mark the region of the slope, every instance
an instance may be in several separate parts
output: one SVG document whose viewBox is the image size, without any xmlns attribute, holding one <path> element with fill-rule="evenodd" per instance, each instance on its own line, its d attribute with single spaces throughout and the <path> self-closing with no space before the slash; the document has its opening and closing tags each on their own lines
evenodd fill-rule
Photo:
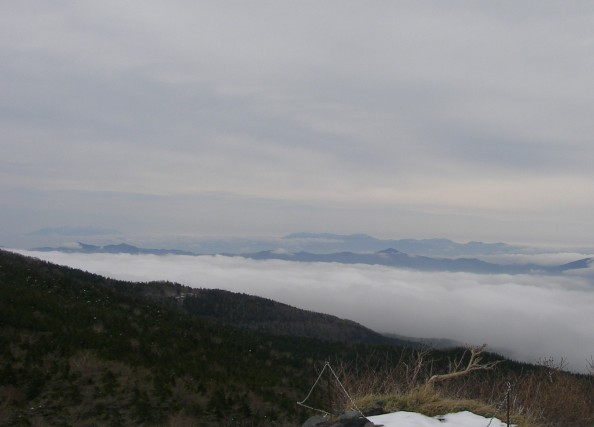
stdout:
<svg viewBox="0 0 594 427">
<path fill-rule="evenodd" d="M 146 298 L 181 309 L 187 313 L 210 321 L 271 334 L 312 338 L 322 340 L 366 344 L 383 344 L 410 347 L 420 347 L 424 345 L 401 337 L 387 337 L 353 321 L 326 314 L 301 309 L 269 299 L 256 296 L 216 289 L 193 288 L 175 283 L 167 282 L 150 282 L 148 283 L 130 283 L 125 288 L 119 287 L 120 292 L 126 292 L 132 296 Z"/>
</svg>

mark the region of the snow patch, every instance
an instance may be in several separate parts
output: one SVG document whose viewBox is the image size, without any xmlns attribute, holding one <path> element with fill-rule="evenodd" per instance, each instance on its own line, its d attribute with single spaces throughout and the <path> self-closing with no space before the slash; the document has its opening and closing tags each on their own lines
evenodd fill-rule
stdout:
<svg viewBox="0 0 594 427">
<path fill-rule="evenodd" d="M 486 418 L 467 411 L 449 414 L 443 416 L 431 417 L 416 413 L 403 411 L 398 412 L 368 417 L 366 417 L 377 426 L 382 425 L 385 427 L 488 427 L 506 427 L 507 424 L 496 418 Z"/>
</svg>

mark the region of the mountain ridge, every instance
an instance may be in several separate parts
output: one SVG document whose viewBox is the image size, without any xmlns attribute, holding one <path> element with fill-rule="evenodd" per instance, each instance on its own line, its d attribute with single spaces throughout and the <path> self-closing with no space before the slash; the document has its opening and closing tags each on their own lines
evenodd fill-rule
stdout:
<svg viewBox="0 0 594 427">
<path fill-rule="evenodd" d="M 340 252 L 327 254 L 314 254 L 306 252 L 291 253 L 268 250 L 250 254 L 223 254 L 227 256 L 237 256 L 245 258 L 260 260 L 281 260 L 297 262 L 333 262 L 345 264 L 357 264 L 378 265 L 424 271 L 466 272 L 481 274 L 527 274 L 531 273 L 548 274 L 561 274 L 566 271 L 570 270 L 588 268 L 594 260 L 593 258 L 584 258 L 568 263 L 553 265 L 523 264 L 505 265 L 492 263 L 474 258 L 434 258 L 416 255 L 409 255 L 393 248 L 389 248 L 373 253 Z"/>
<path fill-rule="evenodd" d="M 65 246 L 53 247 L 45 246 L 31 249 L 31 251 L 37 251 L 44 252 L 57 251 L 67 253 L 108 253 L 113 254 L 122 253 L 135 255 L 140 254 L 165 255 L 196 255 L 195 253 L 188 251 L 176 249 L 165 249 L 143 248 L 126 243 L 112 244 L 102 246 L 89 244 L 81 242 L 77 242 L 77 246 Z"/>
<path fill-rule="evenodd" d="M 130 296 L 140 296 L 155 301 L 162 302 L 180 309 L 189 314 L 209 321 L 270 334 L 310 338 L 330 342 L 344 342 L 412 347 L 426 346 L 415 338 L 408 339 L 403 336 L 391 336 L 377 332 L 352 320 L 299 308 L 267 298 L 219 289 L 195 288 L 171 282 L 156 281 L 145 283 L 132 283 L 128 285 Z"/>
<path fill-rule="evenodd" d="M 296 262 L 315 262 L 376 265 L 425 271 L 466 272 L 481 274 L 539 274 L 558 275 L 570 270 L 583 269 L 590 267 L 594 259 L 590 257 L 583 258 L 567 263 L 551 265 L 529 264 L 499 264 L 468 257 L 457 258 L 435 257 L 429 257 L 422 255 L 411 255 L 391 247 L 374 252 L 355 252 L 345 251 L 329 253 L 313 253 L 304 251 L 294 252 L 283 250 L 269 250 L 247 253 L 220 253 L 220 255 L 231 257 L 238 257 L 257 260 L 280 260 Z M 175 249 L 145 249 L 125 243 L 99 246 L 79 242 L 77 246 L 61 247 L 45 247 L 35 248 L 30 250 L 43 252 L 56 251 L 68 253 L 83 253 L 90 254 L 97 253 L 145 255 L 178 255 L 201 256 L 192 252 Z"/>
<path fill-rule="evenodd" d="M 515 252 L 523 248 L 500 242 L 489 243 L 474 241 L 463 243 L 456 242 L 445 238 L 409 239 L 381 239 L 365 234 L 343 234 L 298 232 L 286 235 L 281 239 L 287 241 L 302 240 L 305 248 L 308 241 L 314 242 L 319 246 L 326 245 L 330 251 L 335 250 L 339 243 L 345 251 L 376 251 L 391 247 L 406 253 L 422 255 L 449 255 L 453 256 L 468 255 L 479 253 L 484 254 L 495 254 Z"/>
</svg>

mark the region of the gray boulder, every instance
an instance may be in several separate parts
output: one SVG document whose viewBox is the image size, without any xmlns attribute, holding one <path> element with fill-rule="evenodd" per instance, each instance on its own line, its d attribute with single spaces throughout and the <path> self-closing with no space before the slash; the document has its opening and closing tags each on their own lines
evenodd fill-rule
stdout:
<svg viewBox="0 0 594 427">
<path fill-rule="evenodd" d="M 306 420 L 302 427 L 317 427 L 328 426 L 328 417 L 321 416 L 317 415 L 315 415 Z"/>
<path fill-rule="evenodd" d="M 347 411 L 336 418 L 332 418 L 320 416 L 314 416 L 308 419 L 301 427 L 374 427 L 373 423 L 363 416 L 357 411 Z"/>
<path fill-rule="evenodd" d="M 362 408 L 362 411 L 365 416 L 370 416 L 381 415 L 385 413 L 384 406 L 384 402 L 382 401 L 377 401 L 373 406 Z"/>
</svg>

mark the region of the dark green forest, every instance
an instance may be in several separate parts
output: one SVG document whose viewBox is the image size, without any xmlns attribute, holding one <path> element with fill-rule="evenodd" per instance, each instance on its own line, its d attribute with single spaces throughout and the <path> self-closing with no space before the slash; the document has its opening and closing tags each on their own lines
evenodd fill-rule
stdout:
<svg viewBox="0 0 594 427">
<path fill-rule="evenodd" d="M 333 358 L 351 360 L 368 351 L 365 345 L 259 333 L 215 322 L 216 316 L 199 317 L 192 314 L 200 296 L 178 297 L 191 290 L 171 283 L 139 284 L 118 281 L 2 251 L 0 255 L 0 367 L 1 425 L 29 425 L 41 419 L 53 425 L 122 425 L 163 423 L 173 416 L 187 417 L 218 425 L 223 421 L 231 425 L 257 425 L 294 423 L 309 415 L 294 403 L 306 395 L 319 362 Z M 221 294 L 221 300 L 212 307 L 225 307 L 227 294 Z M 389 346 L 381 351 L 398 352 L 397 347 Z"/>
</svg>

